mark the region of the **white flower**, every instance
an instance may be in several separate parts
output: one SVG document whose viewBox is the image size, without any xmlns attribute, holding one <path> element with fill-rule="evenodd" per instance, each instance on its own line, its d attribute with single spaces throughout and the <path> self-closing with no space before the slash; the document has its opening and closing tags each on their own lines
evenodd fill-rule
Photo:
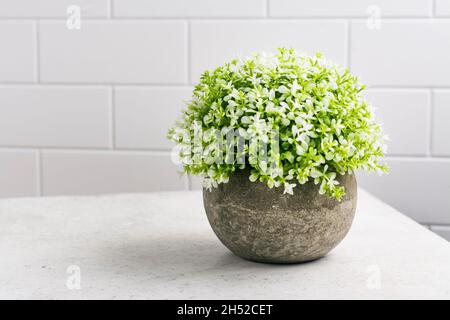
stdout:
<svg viewBox="0 0 450 320">
<path fill-rule="evenodd" d="M 273 100 L 275 97 L 275 92 L 272 88 L 268 93 L 268 96 L 269 100 Z"/>
<path fill-rule="evenodd" d="M 310 123 L 301 117 L 300 116 L 295 119 L 296 124 L 300 127 L 298 128 L 299 132 L 311 132 L 311 129 L 313 129 L 314 125 Z"/>
<path fill-rule="evenodd" d="M 263 161 L 260 161 L 259 164 L 260 170 L 261 168 L 262 173 L 267 173 L 268 165 L 267 167 L 267 162 Z"/>
<path fill-rule="evenodd" d="M 235 88 L 233 88 L 232 92 L 224 98 L 224 101 L 227 101 L 233 98 L 234 100 L 235 98 L 235 100 L 239 98 L 239 91 Z"/>
<path fill-rule="evenodd" d="M 283 94 L 288 93 L 289 91 L 287 87 L 283 85 L 282 85 L 278 88 L 278 92 L 279 92 Z"/>
<path fill-rule="evenodd" d="M 326 189 L 326 180 L 322 180 L 319 190 L 319 194 L 323 195 L 324 193 L 325 195 Z"/>
<path fill-rule="evenodd" d="M 295 96 L 298 90 L 301 89 L 301 85 L 298 84 L 297 80 L 294 80 L 294 81 L 291 86 L 291 90 L 290 91 L 293 96 Z"/>
<path fill-rule="evenodd" d="M 293 195 L 293 189 L 296 185 L 295 183 L 291 184 L 292 183 L 285 182 L 284 185 L 284 190 L 283 194 L 288 194 Z"/>
<path fill-rule="evenodd" d="M 334 186 L 339 184 L 339 182 L 335 180 L 336 174 L 337 173 L 332 172 L 328 174 L 327 175 L 326 182 L 330 190 L 331 190 L 335 187 Z"/>
<path fill-rule="evenodd" d="M 259 177 L 259 173 L 256 171 L 252 171 L 251 176 L 250 174 L 249 179 L 252 183 L 253 182 L 257 181 Z"/>
<path fill-rule="evenodd" d="M 249 79 L 252 83 L 254 85 L 259 85 L 261 81 L 260 78 L 256 77 L 256 74 L 253 74 Z"/>
<path fill-rule="evenodd" d="M 247 132 L 252 136 L 260 137 L 264 140 L 266 140 L 267 136 L 267 132 L 271 129 L 270 128 L 264 119 L 260 119 L 260 114 L 259 112 L 252 116 L 250 117 L 253 121 L 251 125 L 249 127 Z M 268 141 L 263 141 L 266 142 Z"/>
<path fill-rule="evenodd" d="M 281 120 L 283 125 L 288 126 L 290 124 L 290 120 L 287 118 L 282 118 L 282 120 Z"/>
<path fill-rule="evenodd" d="M 217 182 L 210 178 L 205 177 L 203 180 L 203 186 L 206 190 L 211 191 L 213 186 L 215 189 L 218 186 Z"/>
<path fill-rule="evenodd" d="M 331 128 L 333 128 L 339 137 L 340 133 L 341 135 L 341 130 L 345 128 L 346 127 L 342 124 L 342 120 L 340 119 L 339 118 L 337 122 L 336 119 L 332 119 L 331 124 Z"/>
<path fill-rule="evenodd" d="M 275 104 L 273 102 L 269 101 L 266 106 L 266 112 L 274 112 L 274 113 L 279 111 L 275 106 Z"/>
</svg>

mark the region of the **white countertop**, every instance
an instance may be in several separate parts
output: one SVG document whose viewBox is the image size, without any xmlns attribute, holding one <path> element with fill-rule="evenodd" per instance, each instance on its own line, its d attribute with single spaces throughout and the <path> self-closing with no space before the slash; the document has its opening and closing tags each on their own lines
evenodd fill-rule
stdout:
<svg viewBox="0 0 450 320">
<path fill-rule="evenodd" d="M 450 244 L 362 190 L 359 190 L 358 207 L 354 224 L 346 239 L 326 257 L 318 261 L 295 265 L 271 265 L 249 262 L 236 257 L 221 244 L 210 228 L 204 211 L 200 192 L 180 192 L 81 197 L 65 197 L 0 200 L 0 298 L 7 299 L 111 299 L 300 299 L 333 298 L 450 298 Z"/>
</svg>

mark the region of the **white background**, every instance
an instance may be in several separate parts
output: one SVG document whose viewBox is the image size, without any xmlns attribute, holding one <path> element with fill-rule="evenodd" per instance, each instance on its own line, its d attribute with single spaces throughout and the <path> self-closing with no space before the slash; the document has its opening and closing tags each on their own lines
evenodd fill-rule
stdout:
<svg viewBox="0 0 450 320">
<path fill-rule="evenodd" d="M 309 53 L 320 51 L 336 62 L 347 66 L 369 86 L 367 97 L 378 109 L 378 113 L 391 140 L 387 159 L 392 168 L 389 176 L 359 175 L 360 184 L 403 212 L 450 239 L 450 170 L 450 0 L 154 0 L 0 0 L 0 197 L 180 190 L 199 187 L 199 180 L 180 177 L 170 159 L 170 145 L 165 138 L 166 130 L 175 119 L 202 71 L 222 63 L 237 54 L 245 55 L 259 50 L 272 51 L 278 46 L 290 46 Z M 67 28 L 68 9 L 72 4 L 81 8 L 81 29 Z"/>
</svg>

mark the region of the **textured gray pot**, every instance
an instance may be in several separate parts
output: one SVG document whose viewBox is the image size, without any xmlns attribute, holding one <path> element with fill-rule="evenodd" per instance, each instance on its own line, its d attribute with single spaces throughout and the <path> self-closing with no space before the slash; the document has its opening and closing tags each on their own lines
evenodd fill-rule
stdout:
<svg viewBox="0 0 450 320">
<path fill-rule="evenodd" d="M 272 263 L 296 263 L 310 261 L 323 257 L 343 239 L 349 230 L 355 214 L 357 198 L 357 186 L 354 174 L 338 175 L 337 179 L 346 189 L 346 196 L 339 202 L 318 193 L 319 185 L 315 185 L 312 181 L 294 188 L 294 195 L 283 194 L 283 188 L 277 188 L 269 189 L 266 184 L 249 181 L 249 169 L 236 171 L 230 178 L 229 182 L 209 191 L 204 189 L 203 196 L 206 213 L 211 226 L 217 236 L 225 246 L 238 256 L 253 261 Z"/>
</svg>

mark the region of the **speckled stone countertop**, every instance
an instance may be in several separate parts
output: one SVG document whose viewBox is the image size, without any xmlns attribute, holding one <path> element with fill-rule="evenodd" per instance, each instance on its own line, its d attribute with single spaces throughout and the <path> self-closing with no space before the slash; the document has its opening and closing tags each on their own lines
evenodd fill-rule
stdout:
<svg viewBox="0 0 450 320">
<path fill-rule="evenodd" d="M 450 244 L 362 190 L 359 190 L 358 208 L 352 229 L 344 241 L 325 258 L 310 263 L 295 265 L 269 265 L 245 261 L 231 254 L 214 235 L 205 216 L 200 192 L 179 192 L 81 197 L 65 197 L 0 200 L 0 298 L 7 299 L 185 299 L 300 299 L 333 298 L 354 299 L 376 298 L 450 298 Z"/>
</svg>

